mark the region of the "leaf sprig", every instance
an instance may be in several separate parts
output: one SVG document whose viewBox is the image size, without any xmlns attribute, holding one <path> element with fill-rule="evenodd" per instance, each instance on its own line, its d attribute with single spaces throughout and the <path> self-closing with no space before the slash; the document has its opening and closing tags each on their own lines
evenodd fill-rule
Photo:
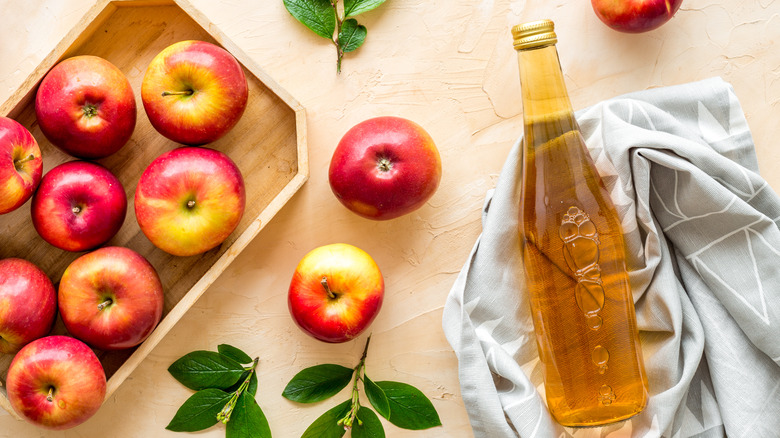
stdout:
<svg viewBox="0 0 780 438">
<path fill-rule="evenodd" d="M 359 363 L 352 369 L 340 365 L 330 364 L 317 365 L 300 371 L 287 385 L 282 395 L 289 400 L 301 403 L 312 403 L 328 399 L 338 393 L 352 382 L 351 398 L 328 410 L 318 418 L 306 429 L 301 438 L 342 438 L 348 429 L 352 429 L 352 438 L 384 438 L 385 434 L 381 421 L 373 410 L 360 404 L 359 395 L 359 382 L 363 381 L 363 388 L 372 407 L 382 416 L 397 427 L 414 430 L 420 430 L 442 425 L 438 414 L 430 400 L 418 389 L 405 383 L 389 381 L 373 382 L 365 372 L 365 365 L 370 339 L 369 335 Z"/>
<path fill-rule="evenodd" d="M 366 27 L 358 23 L 354 17 L 360 14 L 375 9 L 387 0 L 343 0 L 343 6 L 339 9 L 339 0 L 283 0 L 285 7 L 291 15 L 318 35 L 332 41 L 336 47 L 337 55 L 337 72 L 341 72 L 342 59 L 345 53 L 354 51 L 364 43 L 367 33 Z"/>
<path fill-rule="evenodd" d="M 255 399 L 258 383 L 256 369 L 260 358 L 253 359 L 240 349 L 227 344 L 220 344 L 217 352 L 200 350 L 189 353 L 176 361 L 168 368 L 169 373 L 186 387 L 196 391 L 178 410 L 166 429 L 179 432 L 193 432 L 203 430 L 213 426 L 219 422 L 226 424 L 226 438 L 271 438 L 271 432 L 267 419 Z"/>
</svg>

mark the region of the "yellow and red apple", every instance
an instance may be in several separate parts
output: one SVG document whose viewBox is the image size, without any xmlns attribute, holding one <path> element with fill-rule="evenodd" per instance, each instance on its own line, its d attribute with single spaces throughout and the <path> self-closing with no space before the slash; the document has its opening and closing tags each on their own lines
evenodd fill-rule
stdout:
<svg viewBox="0 0 780 438">
<path fill-rule="evenodd" d="M 357 124 L 344 135 L 335 150 L 330 163 L 329 180 L 332 191 L 343 205 L 355 213 L 366 218 L 378 220 L 392 219 L 409 213 L 419 208 L 427 202 L 437 189 L 441 178 L 441 161 L 439 153 L 431 137 L 421 126 L 407 119 L 396 117 L 376 117 Z"/>
<path fill-rule="evenodd" d="M 24 126 L 12 119 L 0 116 L 0 214 L 9 213 L 22 205 L 30 198 L 40 182 L 42 174 L 42 158 L 40 149 L 35 139 Z"/>
<path fill-rule="evenodd" d="M 339 343 L 353 339 L 366 329 L 375 318 L 381 308 L 384 296 L 384 280 L 381 272 L 372 257 L 364 251 L 352 245 L 339 243 L 319 247 L 306 254 L 299 263 L 292 278 L 288 293 L 288 306 L 293 319 L 302 330 L 317 339 L 332 343 Z"/>
<path fill-rule="evenodd" d="M 244 180 L 238 167 L 225 153 L 203 147 L 182 147 L 165 153 L 154 160 L 143 173 L 138 183 L 135 195 L 135 213 L 141 230 L 154 245 L 170 254 L 178 256 L 190 256 L 202 253 L 219 246 L 237 227 L 243 215 L 246 199 Z"/>
<path fill-rule="evenodd" d="M 118 68 L 103 58 L 89 55 L 82 55 L 66 59 L 57 64 L 43 79 L 36 94 L 35 107 L 38 122 L 43 133 L 50 142 L 67 153 L 79 158 L 94 159 L 106 157 L 116 152 L 125 145 L 130 138 L 135 128 L 137 112 L 134 95 L 128 79 Z"/>
<path fill-rule="evenodd" d="M 107 242 L 119 231 L 125 218 L 127 207 L 126 195 L 122 184 L 107 168 L 95 163 L 84 161 L 73 161 L 59 165 L 46 173 L 32 199 L 31 210 L 33 226 L 43 239 L 54 246 L 67 251 L 82 251 L 94 248 Z"/>
<path fill-rule="evenodd" d="M 599 19 L 611 28 L 625 33 L 637 33 L 649 31 L 657 28 L 671 19 L 680 7 L 682 0 L 591 0 L 593 9 Z"/>
<path fill-rule="evenodd" d="M 56 292 L 50 279 L 39 267 L 26 260 L 14 258 L 0 259 L 0 353 L 13 353 L 30 342 L 47 334 L 51 330 L 56 314 L 57 307 L 56 298 Z"/>
<path fill-rule="evenodd" d="M 133 347 L 144 341 L 152 332 L 160 320 L 164 304 L 163 287 L 155 269 L 145 258 L 133 250 L 122 247 L 104 247 L 77 258 L 65 270 L 59 284 L 58 303 L 61 317 L 69 333 L 97 349 L 115 350 Z"/>
<path fill-rule="evenodd" d="M 102 365 L 92 350 L 84 343 L 71 337 L 61 336 L 49 336 L 34 341 L 22 348 L 14 358 L 8 370 L 6 385 L 8 400 L 15 411 L 30 423 L 46 428 L 59 430 L 71 428 L 84 422 L 96 413 L 104 400 L 106 389 L 106 377 Z"/>
<path fill-rule="evenodd" d="M 248 98 L 248 86 L 242 67 L 231 54 L 219 46 L 203 41 L 188 40 L 176 43 L 166 48 L 155 57 L 148 67 L 142 82 L 141 95 L 143 104 L 150 122 L 162 135 L 176 142 L 188 145 L 199 145 L 212 142 L 220 138 L 233 128 L 244 112 Z"/>
</svg>

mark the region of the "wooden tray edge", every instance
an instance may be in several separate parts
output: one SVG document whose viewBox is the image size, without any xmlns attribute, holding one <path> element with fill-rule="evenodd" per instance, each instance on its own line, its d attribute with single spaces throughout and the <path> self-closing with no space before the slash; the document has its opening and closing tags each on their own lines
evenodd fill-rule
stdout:
<svg viewBox="0 0 780 438">
<path fill-rule="evenodd" d="M 15 411 L 10 404 L 9 400 L 7 398 L 4 394 L 0 394 L 0 407 L 4 409 L 6 411 L 14 418 L 20 421 L 24 421 L 23 420 Z"/>
<path fill-rule="evenodd" d="M 115 11 L 116 7 L 112 7 L 110 0 L 99 0 L 80 18 L 78 22 L 66 35 L 44 58 L 20 85 L 0 107 L 0 114 L 9 117 L 11 112 L 26 102 L 35 88 L 35 84 L 41 81 L 45 75 L 56 63 L 82 36 L 91 27 L 97 27 Z"/>
<path fill-rule="evenodd" d="M 253 222 L 163 319 L 153 332 L 108 380 L 105 401 L 110 397 L 171 329 L 248 244 L 254 239 L 265 226 L 305 183 L 309 177 L 306 116 L 304 106 L 272 78 L 251 58 L 237 46 L 219 29 L 211 25 L 206 16 L 186 0 L 98 0 L 79 20 L 60 42 L 55 46 L 0 107 L 0 114 L 10 118 L 13 111 L 29 99 L 37 84 L 54 65 L 82 38 L 88 37 L 90 28 L 96 28 L 119 7 L 170 5 L 176 4 L 232 54 L 266 86 L 295 112 L 296 121 L 298 172 Z M 3 389 L 0 393 L 0 407 L 18 420 L 24 421 L 12 408 Z M 184 308 L 183 302 L 189 303 Z"/>
</svg>

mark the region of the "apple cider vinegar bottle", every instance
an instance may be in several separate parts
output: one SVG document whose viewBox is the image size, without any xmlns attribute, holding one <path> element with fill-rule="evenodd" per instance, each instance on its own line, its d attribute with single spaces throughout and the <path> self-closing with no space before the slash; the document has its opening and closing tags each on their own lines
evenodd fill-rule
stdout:
<svg viewBox="0 0 780 438">
<path fill-rule="evenodd" d="M 555 44 L 557 40 L 552 21 L 544 20 L 513 27 L 514 43 L 519 59 L 524 119 L 520 228 L 525 273 L 540 358 L 543 365 L 545 389 L 548 407 L 555 419 L 564 426 L 596 426 L 626 419 L 639 413 L 647 404 L 647 382 L 642 359 L 633 301 L 626 268 L 623 232 L 617 212 L 589 154 L 575 118 L 565 85 Z"/>
</svg>

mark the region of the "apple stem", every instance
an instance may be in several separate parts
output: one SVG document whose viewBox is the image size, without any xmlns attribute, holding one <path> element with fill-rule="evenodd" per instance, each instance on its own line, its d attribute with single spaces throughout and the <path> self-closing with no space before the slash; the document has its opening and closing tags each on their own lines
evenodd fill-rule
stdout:
<svg viewBox="0 0 780 438">
<path fill-rule="evenodd" d="M 113 300 L 109 299 L 106 299 L 105 301 L 101 303 L 97 306 L 99 311 L 101 311 L 105 309 L 105 308 L 113 303 Z"/>
<path fill-rule="evenodd" d="M 196 204 L 197 203 L 193 200 L 189 200 L 186 205 L 187 205 L 188 208 L 192 209 Z"/>
<path fill-rule="evenodd" d="M 79 214 L 81 212 L 81 208 L 79 206 L 76 206 L 72 207 L 72 213 L 77 214 Z"/>
<path fill-rule="evenodd" d="M 193 90 L 186 90 L 182 91 L 163 91 L 162 94 L 163 97 L 171 95 L 191 95 L 193 94 Z"/>
<path fill-rule="evenodd" d="M 53 401 L 53 393 L 54 389 L 53 387 L 49 387 L 47 398 L 48 403 Z"/>
<path fill-rule="evenodd" d="M 321 283 L 327 294 L 330 299 L 336 299 L 337 295 L 330 289 L 328 284 L 327 277 L 323 275 L 321 282 Z"/>
<path fill-rule="evenodd" d="M 14 165 L 17 170 L 18 170 L 21 165 L 27 162 L 34 160 L 35 158 L 34 154 L 27 155 L 29 156 L 14 161 Z"/>
</svg>

